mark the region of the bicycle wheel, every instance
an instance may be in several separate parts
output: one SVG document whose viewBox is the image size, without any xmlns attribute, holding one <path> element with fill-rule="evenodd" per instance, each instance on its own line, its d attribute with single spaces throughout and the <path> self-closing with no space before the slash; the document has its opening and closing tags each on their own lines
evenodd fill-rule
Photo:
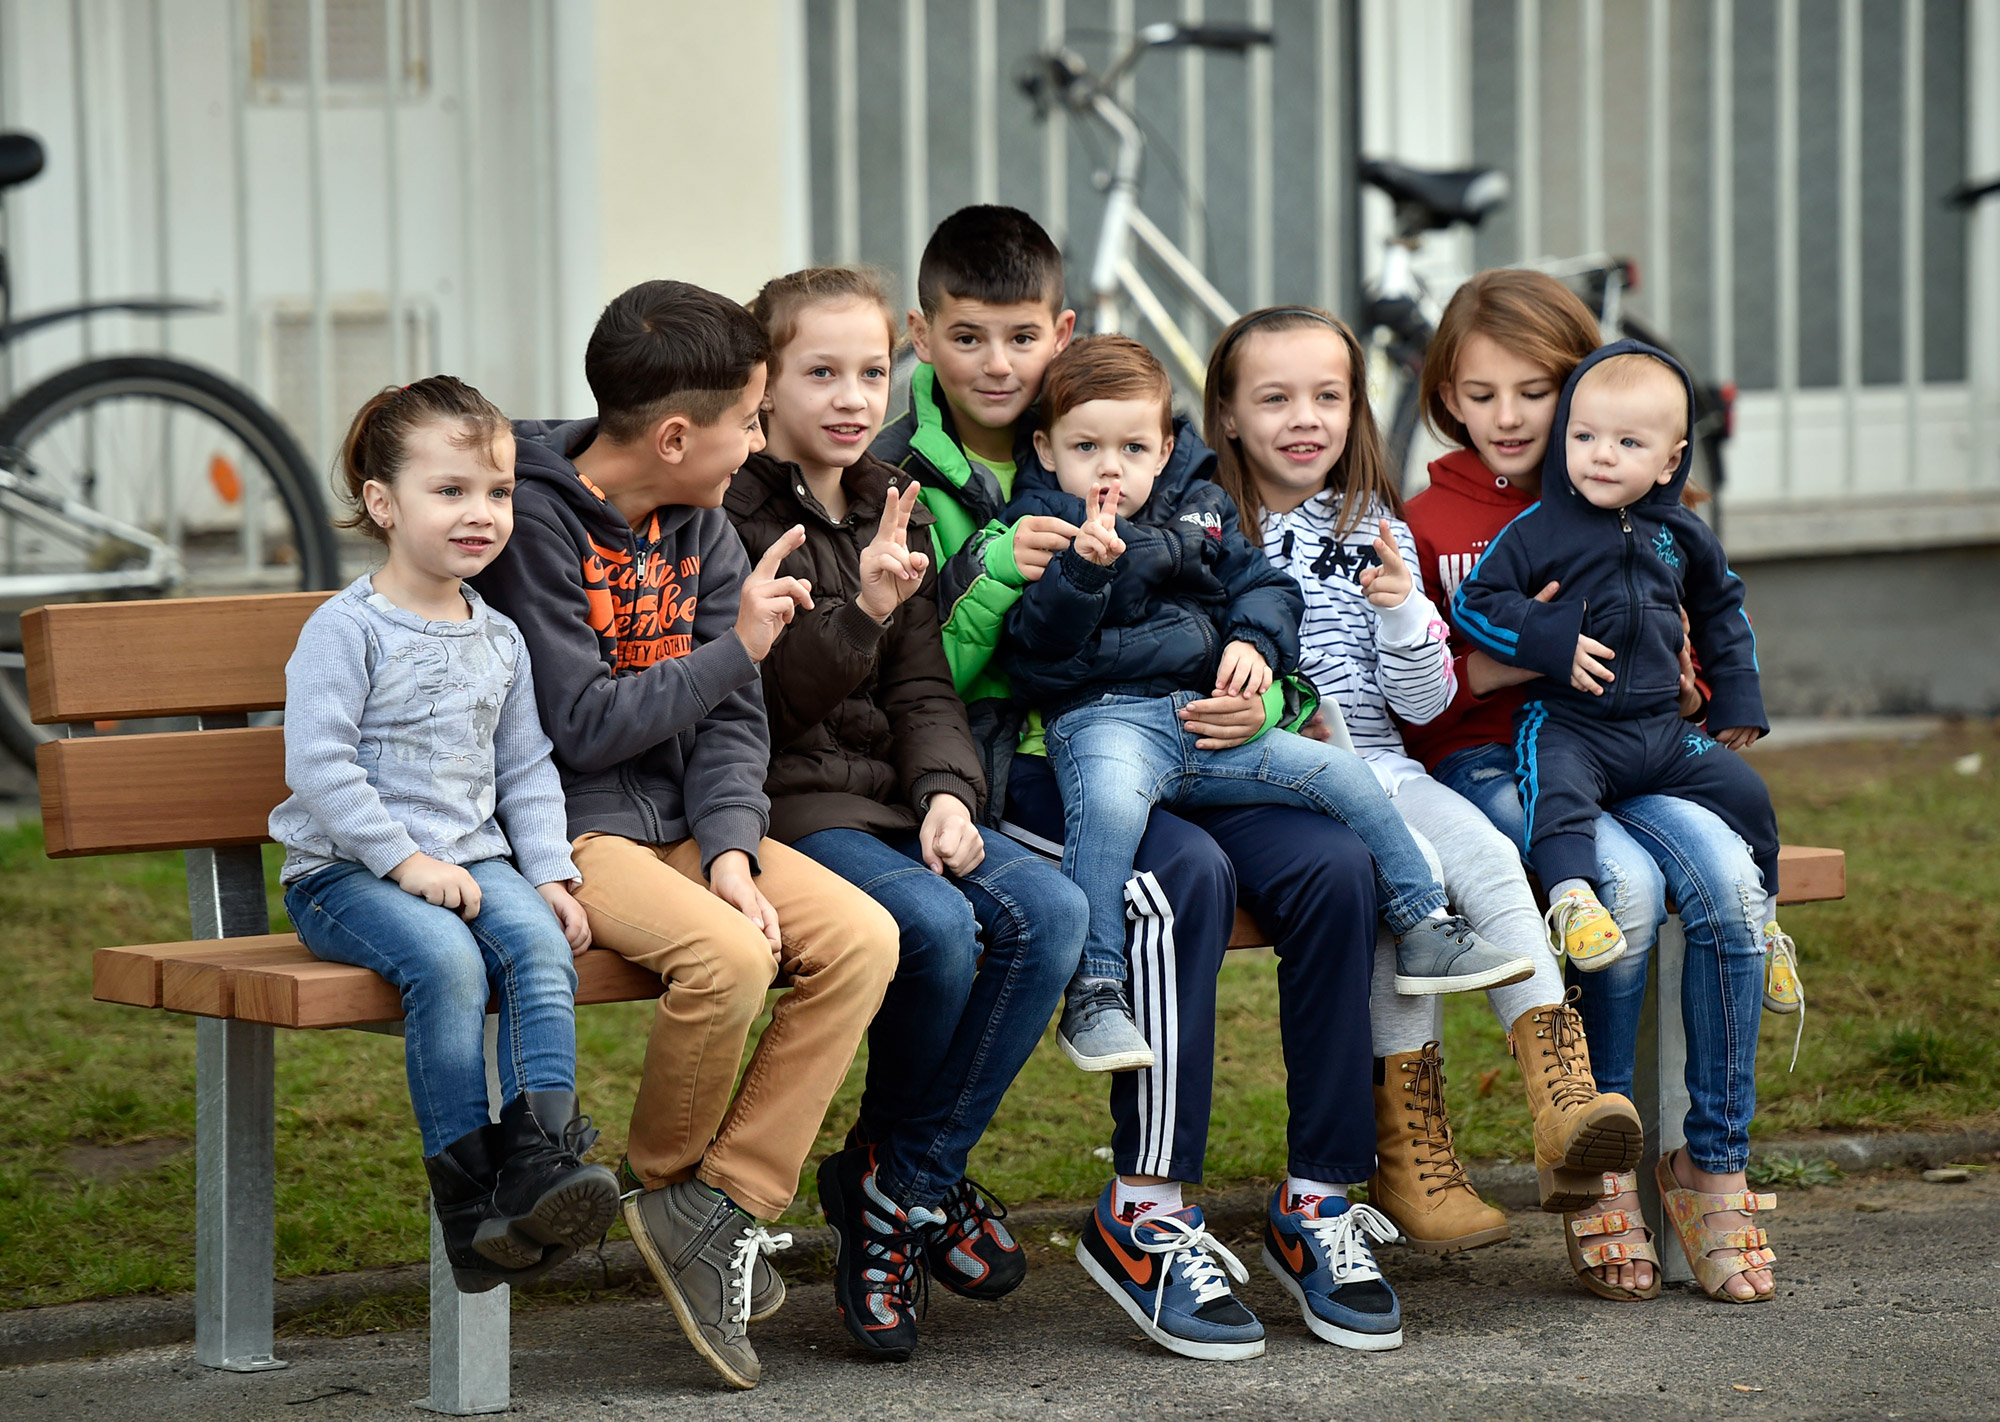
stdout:
<svg viewBox="0 0 2000 1422">
<path fill-rule="evenodd" d="M 139 588 L 109 592 L 89 586 L 91 576 L 147 566 L 150 551 L 113 534 L 72 527 L 61 533 L 0 503 L 0 742 L 32 764 L 35 746 L 55 733 L 30 721 L 21 653 L 20 614 L 34 605 L 115 597 L 200 596 L 334 588 L 339 578 L 337 545 L 310 462 L 273 412 L 247 390 L 213 371 L 165 357 L 131 356 L 96 360 L 59 372 L 30 389 L 0 413 L 0 464 L 39 495 L 75 500 L 162 543 L 172 552 L 171 575 Z"/>
</svg>

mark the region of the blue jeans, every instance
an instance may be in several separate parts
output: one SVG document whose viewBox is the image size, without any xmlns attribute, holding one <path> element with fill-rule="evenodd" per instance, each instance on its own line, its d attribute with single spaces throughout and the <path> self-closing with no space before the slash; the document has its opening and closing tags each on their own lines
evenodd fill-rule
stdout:
<svg viewBox="0 0 2000 1422">
<path fill-rule="evenodd" d="M 1598 1089 L 1630 1095 L 1638 1025 L 1647 983 L 1648 957 L 1670 897 L 1680 913 L 1687 949 L 1681 996 L 1687 1043 L 1686 1083 L 1691 1102 L 1684 1129 L 1690 1158 L 1703 1170 L 1724 1174 L 1744 1169 L 1748 1158 L 1748 1128 L 1755 1111 L 1755 1061 L 1762 1009 L 1763 962 L 1759 919 L 1763 900 L 1762 882 L 1747 845 L 1710 811 L 1672 796 L 1648 795 L 1621 802 L 1595 822 L 1598 876 L 1605 903 L 1629 940 L 1626 956 L 1598 974 L 1575 974 Z M 1434 775 L 1473 802 L 1525 852 L 1523 818 L 1512 747 L 1497 744 L 1460 751 L 1441 763 Z"/>
<path fill-rule="evenodd" d="M 284 904 L 301 939 L 319 958 L 373 969 L 399 990 L 404 1008 L 406 1072 L 426 1156 L 491 1122 L 484 1055 L 484 1024 L 490 998 L 499 1005 L 499 1070 L 505 1101 L 527 1091 L 575 1089 L 574 1001 L 577 981 L 568 944 L 550 906 L 507 861 L 496 857 L 466 866 L 482 890 L 479 915 L 468 924 L 456 911 L 434 906 L 354 863 L 335 864 L 290 884 Z"/>
<path fill-rule="evenodd" d="M 1090 906 L 1090 926 L 1080 969 L 1085 976 L 1126 979 L 1126 888 L 1153 807 L 1202 808 L 1277 805 L 1303 807 L 1335 818 L 1358 834 L 1374 858 L 1380 915 L 1399 936 L 1445 903 L 1445 895 L 1401 817 L 1364 761 L 1354 753 L 1281 730 L 1273 730 L 1244 745 L 1221 751 L 1196 750 L 1197 737 L 1183 730 L 1175 713 L 1200 695 L 1183 691 L 1162 699 L 1112 695 L 1066 712 L 1045 732 L 1050 762 L 1061 790 L 1065 820 L 1063 871 L 1082 888 Z"/>
<path fill-rule="evenodd" d="M 981 829 L 986 856 L 970 874 L 938 876 L 923 865 L 916 833 L 880 837 L 855 829 L 830 829 L 800 838 L 793 848 L 865 891 L 888 910 L 901 929 L 900 961 L 870 1031 L 869 1059 L 860 1111 L 860 1138 L 876 1143 L 878 1180 L 891 1198 L 906 1206 L 935 1206 L 965 1172 L 966 1162 L 1006 1091 L 1039 1042 L 1078 960 L 1088 916 L 1082 892 L 1047 861 L 995 831 Z"/>
</svg>

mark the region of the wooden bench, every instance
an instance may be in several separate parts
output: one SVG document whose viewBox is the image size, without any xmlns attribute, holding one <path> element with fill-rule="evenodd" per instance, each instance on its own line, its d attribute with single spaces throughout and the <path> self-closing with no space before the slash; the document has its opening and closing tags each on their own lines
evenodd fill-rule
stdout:
<svg viewBox="0 0 2000 1422">
<path fill-rule="evenodd" d="M 248 723 L 251 714 L 283 708 L 284 667 L 306 618 L 329 594 L 74 604 L 32 610 L 21 619 L 32 714 L 38 723 L 67 725 L 68 735 L 38 748 L 37 768 L 47 852 L 56 857 L 184 849 L 192 934 L 188 942 L 99 949 L 93 959 L 93 996 L 102 1001 L 197 1015 L 196 1357 L 207 1366 L 247 1372 L 284 1366 L 273 1354 L 274 1202 L 274 1029 L 352 1028 L 401 1034 L 403 1010 L 396 990 L 369 970 L 317 960 L 292 933 L 271 934 L 261 852 L 270 812 L 285 796 L 282 729 Z M 455 1288 L 433 1217 L 431 1255 L 431 1410 L 458 1415 L 506 1410 L 509 1390 L 509 1289 L 462 1296 Z M 657 979 L 605 949 L 578 958 L 579 1004 L 652 999 L 660 993 Z M 96 736 L 95 722 L 192 716 L 196 730 L 154 734 Z M 488 1018 L 488 1089 L 494 1111 L 500 1106 L 492 1017 Z"/>
<path fill-rule="evenodd" d="M 285 796 L 282 731 L 248 719 L 284 705 L 284 668 L 303 622 L 328 594 L 74 604 L 32 610 L 21 619 L 32 712 L 37 723 L 64 725 L 68 735 L 39 747 L 37 767 L 47 851 L 52 857 L 185 850 L 192 939 L 186 942 L 98 949 L 93 960 L 93 996 L 100 1001 L 197 1015 L 197 1357 L 204 1365 L 246 1372 L 284 1366 L 273 1354 L 275 1029 L 349 1028 L 401 1034 L 402 1008 L 396 991 L 371 971 L 317 960 L 291 933 L 271 934 L 261 856 L 269 813 Z M 431 1259 L 431 1409 L 459 1416 L 508 1407 L 509 1290 L 459 1295 L 433 1218 Z M 1682 1038 L 1649 1005 L 1642 1041 L 1639 1096 L 1652 1139 L 1680 1143 Z M 654 998 L 658 981 L 610 951 L 592 950 L 578 959 L 578 1005 Z M 1787 847 L 1782 854 L 1786 901 L 1840 897 L 1845 888 L 1841 852 Z M 1676 999 L 1683 943 L 1671 921 L 1660 942 L 1652 981 Z M 99 737 L 97 722 L 191 716 L 195 730 Z M 1231 948 L 1265 942 L 1248 913 L 1238 913 Z M 488 1018 L 488 1087 L 497 1113 L 499 1090 Z"/>
</svg>

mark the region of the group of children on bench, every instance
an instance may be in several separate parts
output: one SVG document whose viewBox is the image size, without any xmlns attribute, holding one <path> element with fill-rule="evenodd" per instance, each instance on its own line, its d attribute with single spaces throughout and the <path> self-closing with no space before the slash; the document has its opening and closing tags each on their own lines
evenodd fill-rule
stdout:
<svg viewBox="0 0 2000 1422">
<path fill-rule="evenodd" d="M 1800 1010 L 1792 942 L 1776 924 L 1776 823 L 1763 784 L 1737 753 L 1766 729 L 1744 593 L 1686 490 L 1691 386 L 1667 354 L 1629 340 L 1599 348 L 1595 317 L 1558 281 L 1522 270 L 1481 272 L 1452 297 L 1423 372 L 1423 409 L 1452 451 L 1406 507 L 1383 455 L 1351 329 L 1307 305 L 1256 310 L 1224 330 L 1209 362 L 1201 429 L 1176 416 L 1161 363 L 1126 336 L 1074 337 L 1057 248 L 1027 214 L 985 205 L 946 218 L 922 255 L 909 412 L 884 429 L 899 322 L 874 274 L 824 267 L 774 279 L 748 308 L 684 282 L 648 281 L 609 303 L 586 348 L 595 419 L 514 422 L 449 375 L 380 392 L 355 415 L 340 461 L 353 524 L 385 545 L 385 561 L 314 612 L 287 667 L 286 800 L 272 815 L 292 923 L 316 955 L 380 972 L 403 996 L 409 1085 L 450 1264 L 463 1291 L 534 1279 L 623 1219 L 691 1344 L 737 1388 L 761 1377 L 747 1328 L 784 1304 L 772 1232 L 865 1032 L 867 1081 L 844 1147 L 818 1166 L 842 1320 L 868 1353 L 901 1361 L 916 1347 L 922 1276 L 975 1300 L 1007 1295 L 1026 1268 L 999 1201 L 965 1175 L 968 1155 L 1058 1009 L 1060 1046 L 1083 1070 L 1109 1072 L 1115 1167 L 1075 1255 L 1148 1338 L 1191 1358 L 1255 1357 L 1266 1333 L 1231 1288 L 1248 1274 L 1181 1192 L 1202 1176 L 1213 1077 L 1215 978 L 1240 901 L 1275 945 L 1290 1115 L 1288 1177 L 1270 1196 L 1261 1255 L 1318 1337 L 1354 1349 L 1397 1347 L 1403 1318 L 1370 1241 L 1446 1252 L 1507 1237 L 1456 1159 L 1444 1110 L 1440 994 L 1484 989 L 1524 1076 L 1540 1187 L 1584 1287 L 1611 1300 L 1657 1297 L 1660 1259 L 1637 1210 L 1641 1123 L 1629 1097 L 1647 953 L 1672 895 L 1687 932 L 1688 1143 L 1658 1165 L 1669 1216 L 1701 1288 L 1732 1303 L 1772 1298 L 1772 1260 L 1745 1177 L 1759 1009 Z M 583 1160 L 597 1134 L 576 1102 L 573 958 L 595 944 L 662 980 L 620 1172 Z M 490 1121 L 482 1051 L 487 1002 L 497 999 L 503 1108 Z M 784 990 L 738 1081 L 746 1041 L 774 984 Z"/>
</svg>

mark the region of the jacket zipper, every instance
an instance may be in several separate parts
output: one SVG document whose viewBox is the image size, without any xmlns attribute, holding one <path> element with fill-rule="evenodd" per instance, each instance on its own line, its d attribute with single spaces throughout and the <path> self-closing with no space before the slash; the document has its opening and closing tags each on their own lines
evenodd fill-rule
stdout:
<svg viewBox="0 0 2000 1422">
<path fill-rule="evenodd" d="M 1631 611 L 1627 634 L 1619 653 L 1619 665 L 1627 669 L 1625 675 L 1629 677 L 1635 654 L 1641 618 L 1637 607 L 1633 575 L 1633 544 L 1631 536 L 1634 531 L 1625 508 L 1619 508 L 1618 515 L 1623 537 L 1621 565 L 1626 605 Z M 1612 704 L 1613 717 L 1622 715 L 1625 704 L 1625 694 L 1630 682 L 1620 682 L 1614 689 Z"/>
</svg>

